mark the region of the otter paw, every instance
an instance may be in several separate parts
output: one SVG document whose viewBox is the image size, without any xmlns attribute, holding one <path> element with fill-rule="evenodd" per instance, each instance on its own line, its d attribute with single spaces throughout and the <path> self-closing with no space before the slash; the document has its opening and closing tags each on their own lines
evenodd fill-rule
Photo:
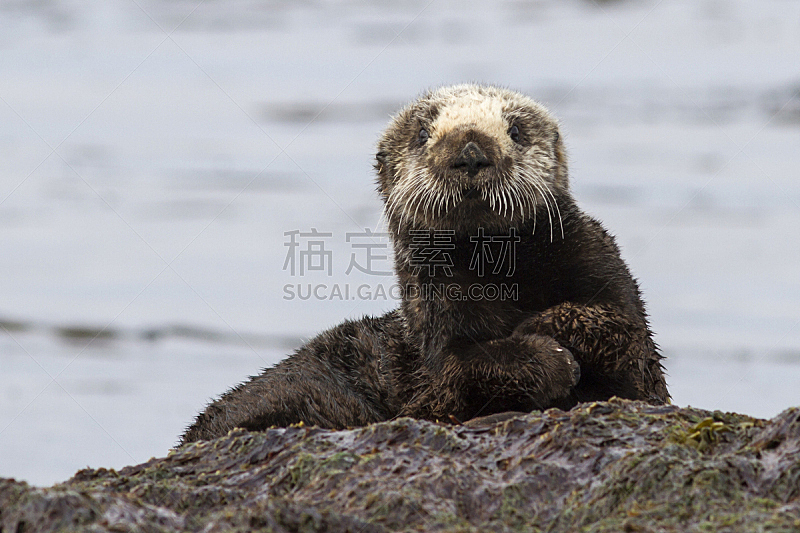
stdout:
<svg viewBox="0 0 800 533">
<path fill-rule="evenodd" d="M 581 373 L 580 365 L 579 364 L 570 351 L 564 348 L 560 348 L 564 353 L 564 354 L 567 359 L 567 363 L 572 371 L 572 386 L 574 387 L 580 381 Z"/>
<path fill-rule="evenodd" d="M 538 365 L 545 381 L 550 384 L 555 397 L 566 396 L 569 392 L 578 383 L 581 374 L 580 366 L 570 351 L 565 348 L 550 337 L 535 335 L 523 335 L 518 338 L 525 346 L 531 358 L 530 362 Z"/>
</svg>

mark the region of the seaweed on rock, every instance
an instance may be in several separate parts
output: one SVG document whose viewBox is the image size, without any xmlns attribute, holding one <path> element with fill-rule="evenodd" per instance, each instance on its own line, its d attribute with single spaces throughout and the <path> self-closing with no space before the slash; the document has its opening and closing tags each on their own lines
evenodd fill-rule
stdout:
<svg viewBox="0 0 800 533">
<path fill-rule="evenodd" d="M 256 433 L 236 430 L 219 439 L 188 444 L 165 457 L 120 470 L 84 469 L 66 482 L 42 490 L 10 479 L 0 480 L 0 531 L 63 531 L 79 529 L 94 531 L 258 531 L 279 532 L 490 531 L 797 531 L 800 524 L 800 409 L 791 408 L 768 422 L 741 415 L 612 399 L 608 402 L 583 404 L 566 413 L 560 410 L 491 417 L 455 427 L 405 418 L 341 432 L 301 426 Z"/>
</svg>

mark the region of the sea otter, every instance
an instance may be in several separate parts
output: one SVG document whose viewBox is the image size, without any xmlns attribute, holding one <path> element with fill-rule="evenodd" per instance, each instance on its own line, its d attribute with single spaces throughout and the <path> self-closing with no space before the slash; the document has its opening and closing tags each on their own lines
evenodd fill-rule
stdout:
<svg viewBox="0 0 800 533">
<path fill-rule="evenodd" d="M 235 427 L 258 430 L 301 422 L 328 428 L 360 426 L 401 416 L 459 422 L 504 411 L 528 411 L 553 407 L 567 409 L 581 402 L 619 397 L 661 403 L 669 401 L 660 355 L 652 338 L 640 292 L 611 235 L 595 220 L 581 211 L 570 193 L 566 154 L 558 123 L 542 105 L 519 93 L 498 87 L 466 84 L 432 90 L 398 112 L 380 140 L 376 157 L 377 184 L 394 249 L 395 271 L 404 294 L 399 308 L 382 316 L 349 321 L 320 334 L 282 362 L 228 391 L 204 410 L 182 437 L 182 443 L 222 436 Z"/>
</svg>

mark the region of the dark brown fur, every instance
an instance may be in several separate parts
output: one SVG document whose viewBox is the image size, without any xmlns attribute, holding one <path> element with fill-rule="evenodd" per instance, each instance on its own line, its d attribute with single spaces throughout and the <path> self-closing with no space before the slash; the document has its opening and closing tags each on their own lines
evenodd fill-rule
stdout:
<svg viewBox="0 0 800 533">
<path fill-rule="evenodd" d="M 299 422 L 333 428 L 363 425 L 402 416 L 461 421 L 509 410 L 524 411 L 554 407 L 569 408 L 579 402 L 621 397 L 660 403 L 669 399 L 658 352 L 651 336 L 639 291 L 612 238 L 597 221 L 580 211 L 569 192 L 566 158 L 556 122 L 545 111 L 517 93 L 489 87 L 462 86 L 429 93 L 400 112 L 380 141 L 377 162 L 379 192 L 387 206 L 387 221 L 393 237 L 396 274 L 407 291 L 400 308 L 381 317 L 346 322 L 319 335 L 281 363 L 233 389 L 208 406 L 182 438 L 183 443 L 220 436 L 235 427 L 257 430 Z M 516 142 L 494 138 L 479 124 L 465 123 L 435 131 L 440 110 L 463 95 L 503 99 L 502 121 L 517 128 Z M 516 246 L 514 271 L 486 272 L 480 277 L 471 266 L 475 245 L 470 238 L 480 226 L 487 236 L 504 236 L 513 227 L 520 239 Z M 547 184 L 547 189 L 535 189 L 535 214 L 516 193 L 503 203 L 491 198 L 491 187 L 513 188 L 509 175 L 520 158 L 538 156 L 537 179 Z M 421 268 L 413 253 L 412 230 L 452 230 L 449 270 Z M 467 293 L 471 285 L 517 285 L 516 300 L 458 299 L 427 290 L 445 284 Z M 419 186 L 402 188 L 410 163 L 422 165 L 429 172 Z M 435 198 L 451 198 L 453 205 L 444 210 L 421 200 L 427 190 Z M 484 157 L 482 165 L 462 165 L 465 152 L 472 164 L 476 156 L 464 147 L 474 142 Z"/>
</svg>

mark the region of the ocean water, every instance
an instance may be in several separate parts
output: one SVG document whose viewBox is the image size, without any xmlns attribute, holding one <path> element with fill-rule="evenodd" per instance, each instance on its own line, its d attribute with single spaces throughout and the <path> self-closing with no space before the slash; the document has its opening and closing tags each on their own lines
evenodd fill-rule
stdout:
<svg viewBox="0 0 800 533">
<path fill-rule="evenodd" d="M 377 258 L 369 272 L 362 272 L 364 231 L 382 231 L 372 169 L 376 141 L 393 111 L 428 87 L 464 81 L 487 81 L 521 90 L 546 104 L 560 118 L 569 153 L 572 185 L 579 203 L 617 236 L 625 258 L 640 282 L 665 361 L 674 403 L 771 417 L 800 401 L 800 6 L 796 1 L 686 0 L 450 2 L 445 0 L 284 2 L 120 1 L 0 2 L 0 475 L 45 485 L 64 480 L 84 466 L 117 468 L 165 454 L 206 401 L 284 357 L 308 337 L 347 318 L 393 309 L 389 258 Z M 300 256 L 292 266 L 291 232 L 304 244 L 318 240 L 331 254 L 299 275 Z M 308 297 L 307 285 L 326 287 Z"/>
</svg>

